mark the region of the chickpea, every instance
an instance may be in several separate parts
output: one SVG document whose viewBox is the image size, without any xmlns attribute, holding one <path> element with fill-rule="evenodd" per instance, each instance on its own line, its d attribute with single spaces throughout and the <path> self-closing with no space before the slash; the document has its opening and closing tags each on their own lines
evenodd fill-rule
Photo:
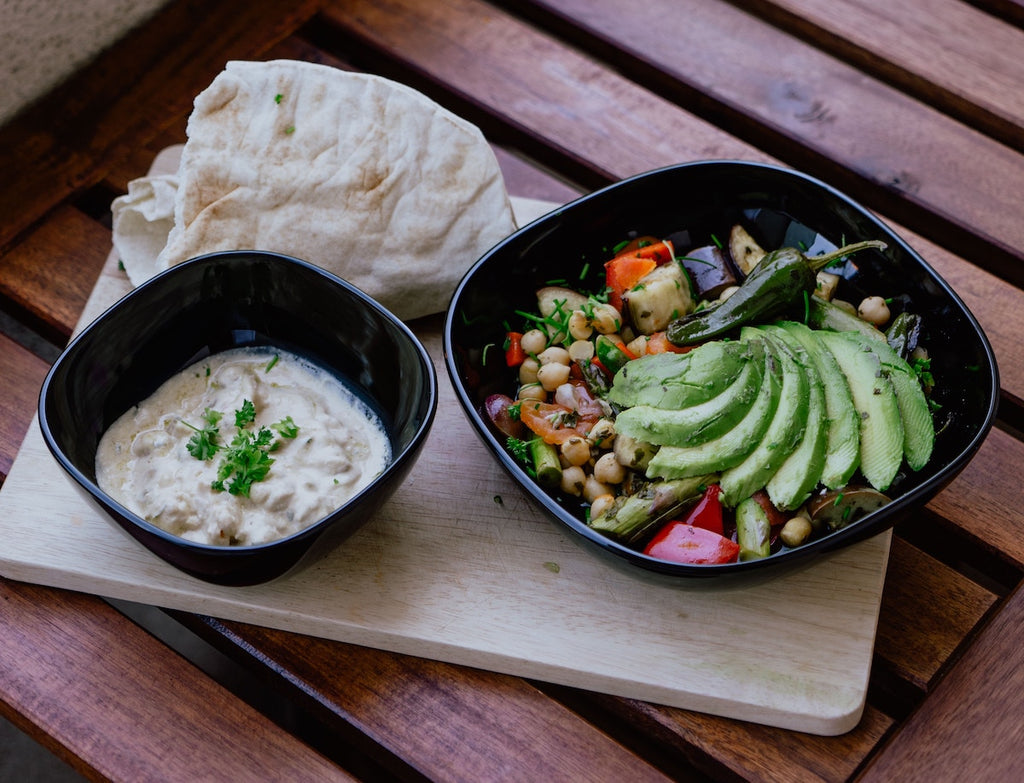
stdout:
<svg viewBox="0 0 1024 783">
<path fill-rule="evenodd" d="M 613 491 L 611 487 L 595 479 L 593 475 L 589 475 L 586 479 L 583 490 L 583 498 L 592 504 L 602 495 L 611 495 Z"/>
<path fill-rule="evenodd" d="M 860 318 L 878 327 L 882 326 L 888 322 L 890 318 L 890 312 L 887 303 L 882 297 L 876 296 L 871 296 L 862 300 L 856 312 Z"/>
<path fill-rule="evenodd" d="M 593 473 L 594 478 L 604 484 L 616 485 L 621 483 L 625 478 L 625 469 L 618 461 L 613 452 L 606 452 L 595 462 Z"/>
<path fill-rule="evenodd" d="M 614 504 L 614 496 L 609 493 L 596 497 L 591 503 L 590 516 L 593 519 L 602 515 Z"/>
<path fill-rule="evenodd" d="M 528 356 L 519 367 L 519 380 L 521 384 L 533 384 L 538 382 L 538 372 L 540 367 L 540 363 L 534 357 Z"/>
<path fill-rule="evenodd" d="M 577 497 L 582 494 L 586 479 L 586 475 L 582 468 L 576 465 L 572 465 L 562 470 L 561 487 L 562 491 L 566 493 Z"/>
<path fill-rule="evenodd" d="M 570 355 L 568 350 L 559 346 L 551 346 L 539 353 L 537 357 L 541 365 L 556 363 L 568 366 L 570 363 Z"/>
<path fill-rule="evenodd" d="M 639 357 L 647 353 L 649 339 L 646 335 L 642 335 L 635 338 L 626 345 L 628 351 L 635 356 Z"/>
<path fill-rule="evenodd" d="M 537 376 L 537 380 L 546 391 L 553 392 L 560 386 L 568 381 L 570 373 L 570 368 L 568 364 L 554 363 L 543 364 L 538 371 Z"/>
<path fill-rule="evenodd" d="M 570 344 L 568 350 L 571 360 L 578 364 L 589 362 L 595 356 L 595 348 L 594 343 L 589 340 L 577 340 Z"/>
<path fill-rule="evenodd" d="M 569 335 L 575 340 L 588 340 L 594 330 L 585 313 L 581 310 L 574 310 L 570 316 L 567 324 Z"/>
<path fill-rule="evenodd" d="M 548 339 L 546 334 L 539 329 L 531 329 L 523 334 L 520 340 L 520 345 L 525 353 L 531 355 L 536 355 L 541 353 L 547 347 Z"/>
<path fill-rule="evenodd" d="M 592 445 L 605 449 L 611 449 L 615 439 L 615 429 L 613 420 L 602 418 L 597 421 L 591 429 L 588 435 L 588 439 Z"/>
<path fill-rule="evenodd" d="M 622 317 L 620 312 L 612 305 L 605 303 L 595 305 L 591 318 L 591 322 L 595 330 L 602 334 L 614 334 L 622 327 Z"/>
<path fill-rule="evenodd" d="M 546 401 L 548 394 L 540 384 L 536 383 L 525 384 L 521 386 L 517 394 L 517 399 L 522 400 L 527 400 Z"/>
<path fill-rule="evenodd" d="M 591 456 L 591 452 L 590 445 L 586 439 L 580 436 L 572 436 L 562 443 L 560 449 L 561 456 L 572 466 L 581 466 L 587 463 Z"/>
<path fill-rule="evenodd" d="M 787 521 L 780 532 L 780 538 L 786 546 L 793 547 L 799 546 L 806 542 L 810 536 L 812 531 L 812 526 L 810 520 L 805 516 L 795 516 Z"/>
<path fill-rule="evenodd" d="M 734 286 L 729 286 L 721 291 L 718 298 L 719 301 L 724 301 L 734 294 L 739 290 L 739 286 L 733 285 Z"/>
</svg>

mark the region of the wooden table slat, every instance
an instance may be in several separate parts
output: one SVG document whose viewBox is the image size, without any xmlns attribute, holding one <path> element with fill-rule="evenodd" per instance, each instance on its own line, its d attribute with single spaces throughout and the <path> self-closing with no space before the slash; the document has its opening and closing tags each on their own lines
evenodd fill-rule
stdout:
<svg viewBox="0 0 1024 783">
<path fill-rule="evenodd" d="M 1024 150 L 1024 96 L 1019 87 L 1024 81 L 1024 29 L 1016 28 L 960 0 L 920 0 L 914 3 L 895 3 L 879 0 L 859 2 L 828 0 L 761 0 L 747 5 L 782 28 L 793 31 L 866 71 L 895 84 L 927 103 L 1019 150 Z"/>
<path fill-rule="evenodd" d="M 931 688 L 940 672 L 963 642 L 979 626 L 998 600 L 997 596 L 897 537 L 890 552 L 890 561 L 876 641 L 876 656 L 899 678 L 923 692 Z"/>
<path fill-rule="evenodd" d="M 332 763 L 252 709 L 108 605 L 94 597 L 0 580 L 0 713 L 91 778 L 126 780 L 353 780 Z"/>
<path fill-rule="evenodd" d="M 335 731 L 361 731 L 380 745 L 380 752 L 415 761 L 416 771 L 433 780 L 468 781 L 516 779 L 518 765 L 526 755 L 532 755 L 531 773 L 545 780 L 575 780 L 589 769 L 601 769 L 601 779 L 640 781 L 665 779 L 655 768 L 520 678 L 459 667 L 435 661 L 323 640 L 245 624 L 206 619 L 212 643 L 235 646 L 234 656 L 251 656 L 251 665 L 287 673 L 277 687 L 291 689 L 293 702 L 304 705 Z"/>
<path fill-rule="evenodd" d="M 956 666 L 878 755 L 860 780 L 864 783 L 883 781 L 989 780 L 1008 781 L 1024 779 L 1024 755 L 1021 751 L 1022 725 L 1019 694 L 1024 686 L 1024 646 L 1020 645 L 1019 633 L 1024 624 L 1024 594 L 1019 589 L 1008 600 Z"/>
</svg>

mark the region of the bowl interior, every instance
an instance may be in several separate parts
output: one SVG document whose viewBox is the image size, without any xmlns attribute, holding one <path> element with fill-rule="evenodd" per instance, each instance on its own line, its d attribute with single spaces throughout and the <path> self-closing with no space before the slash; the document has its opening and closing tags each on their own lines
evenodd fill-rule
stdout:
<svg viewBox="0 0 1024 783">
<path fill-rule="evenodd" d="M 113 421 L 181 369 L 216 352 L 242 346 L 265 345 L 285 349 L 308 359 L 336 375 L 382 417 L 392 446 L 392 466 L 403 461 L 406 452 L 423 438 L 437 405 L 433 365 L 421 344 L 400 321 L 352 286 L 305 262 L 269 253 L 229 252 L 200 257 L 175 267 L 147 282 L 109 309 L 72 342 L 52 368 L 41 393 L 41 425 L 58 459 L 91 494 L 104 495 L 96 486 L 95 455 L 99 439 Z M 380 478 L 359 494 L 372 492 Z"/>
<path fill-rule="evenodd" d="M 817 180 L 780 167 L 725 161 L 679 165 L 644 174 L 591 194 L 520 230 L 481 258 L 456 290 L 446 319 L 445 348 L 448 369 L 461 402 L 474 428 L 505 467 L 554 517 L 607 552 L 654 571 L 689 576 L 706 576 L 776 565 L 857 540 L 893 523 L 901 512 L 930 498 L 964 466 L 992 424 L 998 392 L 998 376 L 992 351 L 975 319 L 948 286 L 909 246 L 863 208 Z M 766 559 L 719 566 L 691 566 L 659 562 L 593 533 L 584 522 L 584 511 L 577 499 L 541 489 L 510 456 L 480 410 L 490 393 L 513 393 L 516 379 L 496 351 L 510 325 L 519 328 L 525 321 L 516 311 L 536 311 L 535 290 L 554 281 L 593 292 L 603 290 L 603 266 L 615 244 L 631 236 L 650 234 L 661 237 L 686 229 L 694 246 L 724 241 L 733 223 L 744 223 L 767 250 L 785 246 L 802 247 L 810 255 L 861 239 L 883 239 L 888 249 L 859 253 L 844 271 L 842 298 L 855 302 L 869 294 L 897 297 L 894 307 L 904 306 L 924 316 L 922 342 L 931 348 L 932 371 L 938 383 L 932 398 L 942 406 L 935 422 L 941 431 L 930 463 L 920 472 L 900 475 L 889 493 L 895 502 L 832 535 Z"/>
</svg>

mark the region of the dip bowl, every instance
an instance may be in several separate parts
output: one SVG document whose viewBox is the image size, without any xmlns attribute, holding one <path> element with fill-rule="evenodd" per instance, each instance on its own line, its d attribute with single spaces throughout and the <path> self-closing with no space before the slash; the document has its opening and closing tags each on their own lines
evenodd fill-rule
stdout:
<svg viewBox="0 0 1024 783">
<path fill-rule="evenodd" d="M 174 567 L 201 580 L 226 585 L 248 585 L 265 582 L 309 564 L 360 527 L 400 484 L 417 458 L 433 420 L 437 402 L 436 375 L 430 357 L 413 333 L 398 319 L 357 288 L 307 262 L 268 252 L 235 251 L 205 255 L 177 265 L 147 281 L 104 312 L 67 346 L 49 371 L 39 395 L 39 423 L 49 450 L 78 487 L 130 536 Z M 157 528 L 112 498 L 97 485 L 95 459 L 100 437 L 117 418 L 182 369 L 216 352 L 247 346 L 271 346 L 300 355 L 332 373 L 381 416 L 391 445 L 392 459 L 386 470 L 345 504 L 307 528 L 282 539 L 252 546 L 218 546 L 191 542 Z"/>
<path fill-rule="evenodd" d="M 635 176 L 581 198 L 529 224 L 491 249 L 469 270 L 454 293 L 443 330 L 446 365 L 458 399 L 472 427 L 492 455 L 552 520 L 589 550 L 637 576 L 659 574 L 690 585 L 700 578 L 749 574 L 770 575 L 770 569 L 803 564 L 885 530 L 932 498 L 966 466 L 992 426 L 998 401 L 998 374 L 993 352 L 976 319 L 944 280 L 904 241 L 862 206 L 816 179 L 782 167 L 735 161 L 710 161 L 676 165 Z M 921 343 L 929 349 L 936 384 L 932 398 L 940 407 L 934 418 L 938 433 L 931 458 L 921 471 L 901 470 L 887 494 L 891 502 L 834 532 L 763 558 L 716 565 L 683 564 L 656 559 L 607 537 L 587 525 L 587 506 L 575 497 L 542 487 L 506 447 L 505 440 L 484 411 L 485 400 L 495 392 L 515 397 L 517 372 L 507 367 L 501 349 L 507 331 L 527 328 L 521 312 L 537 312 L 537 289 L 554 283 L 598 293 L 604 286 L 604 265 L 616 244 L 637 235 L 664 237 L 687 230 L 695 247 L 726 239 L 732 224 L 739 222 L 749 227 L 767 251 L 787 246 L 805 248 L 808 256 L 861 240 L 883 240 L 888 249 L 858 253 L 846 266 L 837 297 L 856 304 L 866 295 L 896 297 L 896 304 L 922 316 Z"/>
</svg>

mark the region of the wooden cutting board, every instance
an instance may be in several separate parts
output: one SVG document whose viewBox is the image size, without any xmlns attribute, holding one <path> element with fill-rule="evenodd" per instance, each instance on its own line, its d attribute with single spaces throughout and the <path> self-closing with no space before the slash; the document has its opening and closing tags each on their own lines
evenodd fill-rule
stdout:
<svg viewBox="0 0 1024 783">
<path fill-rule="evenodd" d="M 540 513 L 484 448 L 458 406 L 443 364 L 439 317 L 414 324 L 438 369 L 439 404 L 432 432 L 408 480 L 368 525 L 311 568 L 264 585 L 240 588 L 214 586 L 182 574 L 155 557 L 111 523 L 80 492 L 48 453 L 34 420 L 0 494 L 0 575 L 13 579 L 251 623 L 791 729 L 832 736 L 854 728 L 863 710 L 891 535 L 887 532 L 804 567 L 760 582 L 676 585 L 638 576 L 594 556 Z M 131 289 L 112 252 L 83 313 L 79 329 Z M 537 203 L 517 202 L 517 208 L 537 211 Z M 168 160 L 156 159 L 154 173 Z"/>
</svg>

